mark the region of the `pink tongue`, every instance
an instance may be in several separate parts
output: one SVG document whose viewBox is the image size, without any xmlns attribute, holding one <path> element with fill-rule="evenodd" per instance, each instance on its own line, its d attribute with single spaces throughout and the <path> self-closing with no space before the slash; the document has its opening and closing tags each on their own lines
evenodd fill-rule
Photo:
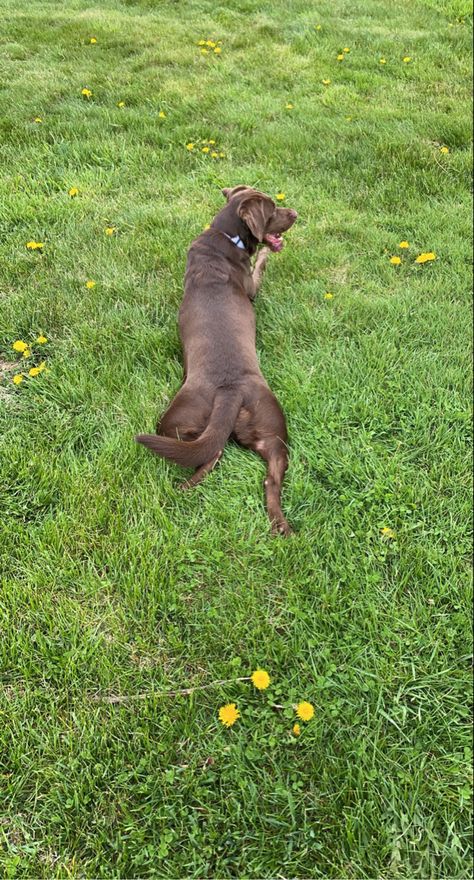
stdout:
<svg viewBox="0 0 474 880">
<path fill-rule="evenodd" d="M 277 252 L 281 251 L 283 247 L 283 240 L 275 235 L 268 234 L 264 238 L 264 242 L 269 246 L 272 251 Z"/>
</svg>

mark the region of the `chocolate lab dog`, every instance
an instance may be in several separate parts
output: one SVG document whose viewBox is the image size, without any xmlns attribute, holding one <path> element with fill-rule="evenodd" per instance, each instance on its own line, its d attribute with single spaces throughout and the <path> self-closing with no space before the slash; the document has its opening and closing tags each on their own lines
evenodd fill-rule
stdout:
<svg viewBox="0 0 474 880">
<path fill-rule="evenodd" d="M 157 426 L 157 435 L 147 434 L 137 435 L 136 440 L 157 454 L 196 471 L 182 488 L 196 486 L 219 460 L 229 437 L 258 453 L 267 463 L 267 473 L 264 483 L 268 513 L 274 532 L 289 535 L 291 529 L 282 511 L 280 500 L 281 485 L 288 463 L 286 423 L 282 410 L 260 371 L 255 348 L 255 316 L 252 304 L 260 284 L 270 251 L 280 251 L 283 245 L 281 234 L 290 228 L 298 217 L 296 211 L 276 206 L 270 197 L 245 185 L 223 190 L 228 203 L 217 215 L 209 228 L 198 236 L 189 249 L 185 279 L 185 292 L 179 315 L 179 326 L 184 355 L 184 383 Z M 253 270 L 250 259 L 262 242 L 265 246 L 258 253 Z"/>
</svg>

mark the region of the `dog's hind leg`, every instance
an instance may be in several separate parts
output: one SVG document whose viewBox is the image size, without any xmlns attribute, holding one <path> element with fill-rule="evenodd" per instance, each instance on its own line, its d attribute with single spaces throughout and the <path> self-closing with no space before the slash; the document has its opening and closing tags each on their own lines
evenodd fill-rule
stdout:
<svg viewBox="0 0 474 880">
<path fill-rule="evenodd" d="M 222 456 L 223 451 L 221 450 L 211 461 L 197 468 L 192 477 L 191 477 L 180 485 L 180 489 L 186 490 L 194 487 L 200 483 L 206 475 L 212 471 Z"/>
<path fill-rule="evenodd" d="M 190 441 L 198 438 L 205 428 L 208 421 L 211 409 L 211 405 L 198 394 L 183 386 L 178 392 L 166 411 L 158 421 L 156 432 L 159 435 Z"/>
<path fill-rule="evenodd" d="M 270 519 L 273 534 L 292 535 L 292 530 L 282 511 L 280 498 L 283 479 L 288 466 L 287 433 L 284 415 L 277 400 L 268 387 L 264 386 L 251 396 L 239 413 L 234 432 L 237 439 L 240 444 L 258 453 L 267 462 L 267 472 L 264 485 L 268 515 Z"/>
<path fill-rule="evenodd" d="M 256 442 L 254 448 L 267 463 L 267 473 L 264 482 L 267 509 L 271 524 L 273 534 L 292 535 L 292 530 L 281 509 L 281 488 L 284 476 L 288 466 L 288 456 L 286 444 L 278 437 L 270 437 Z"/>
</svg>

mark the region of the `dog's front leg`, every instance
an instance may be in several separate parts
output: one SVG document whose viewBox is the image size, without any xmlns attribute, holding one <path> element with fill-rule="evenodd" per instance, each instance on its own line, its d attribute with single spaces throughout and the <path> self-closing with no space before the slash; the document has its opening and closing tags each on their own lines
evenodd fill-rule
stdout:
<svg viewBox="0 0 474 880">
<path fill-rule="evenodd" d="M 249 297 L 254 300 L 260 287 L 270 251 L 269 247 L 263 247 L 259 252 L 257 256 L 252 274 L 253 294 Z"/>
</svg>

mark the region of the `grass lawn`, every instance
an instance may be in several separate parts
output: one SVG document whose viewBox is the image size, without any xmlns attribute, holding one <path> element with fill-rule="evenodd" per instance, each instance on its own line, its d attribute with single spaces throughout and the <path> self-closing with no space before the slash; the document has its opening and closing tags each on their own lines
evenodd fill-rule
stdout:
<svg viewBox="0 0 474 880">
<path fill-rule="evenodd" d="M 104 1 L 89 5 L 78 0 L 3 0 L 1 19 L 0 311 L 1 513 L 0 670 L 0 874 L 10 877 L 317 878 L 462 878 L 470 876 L 470 334 L 470 27 L 469 0 L 286 0 Z M 263 461 L 230 444 L 219 467 L 192 494 L 176 491 L 185 472 L 136 446 L 133 434 L 150 430 L 180 385 L 182 368 L 177 323 L 187 247 L 223 204 L 220 187 L 252 183 L 300 213 L 281 255 L 272 256 L 256 307 L 259 355 L 264 373 L 287 413 L 291 452 L 282 505 L 297 534 L 287 540 L 271 537 L 263 502 Z M 295 703 L 311 701 L 316 715 L 294 736 Z M 219 706 L 235 702 L 242 716 L 230 730 L 218 722 Z M 271 686 L 260 693 L 244 678 L 259 666 L 270 672 Z M 187 695 L 159 694 L 221 681 Z M 18 339 L 32 346 L 29 358 L 11 348 Z M 416 264 L 418 254 L 434 252 L 436 259 Z"/>
</svg>

